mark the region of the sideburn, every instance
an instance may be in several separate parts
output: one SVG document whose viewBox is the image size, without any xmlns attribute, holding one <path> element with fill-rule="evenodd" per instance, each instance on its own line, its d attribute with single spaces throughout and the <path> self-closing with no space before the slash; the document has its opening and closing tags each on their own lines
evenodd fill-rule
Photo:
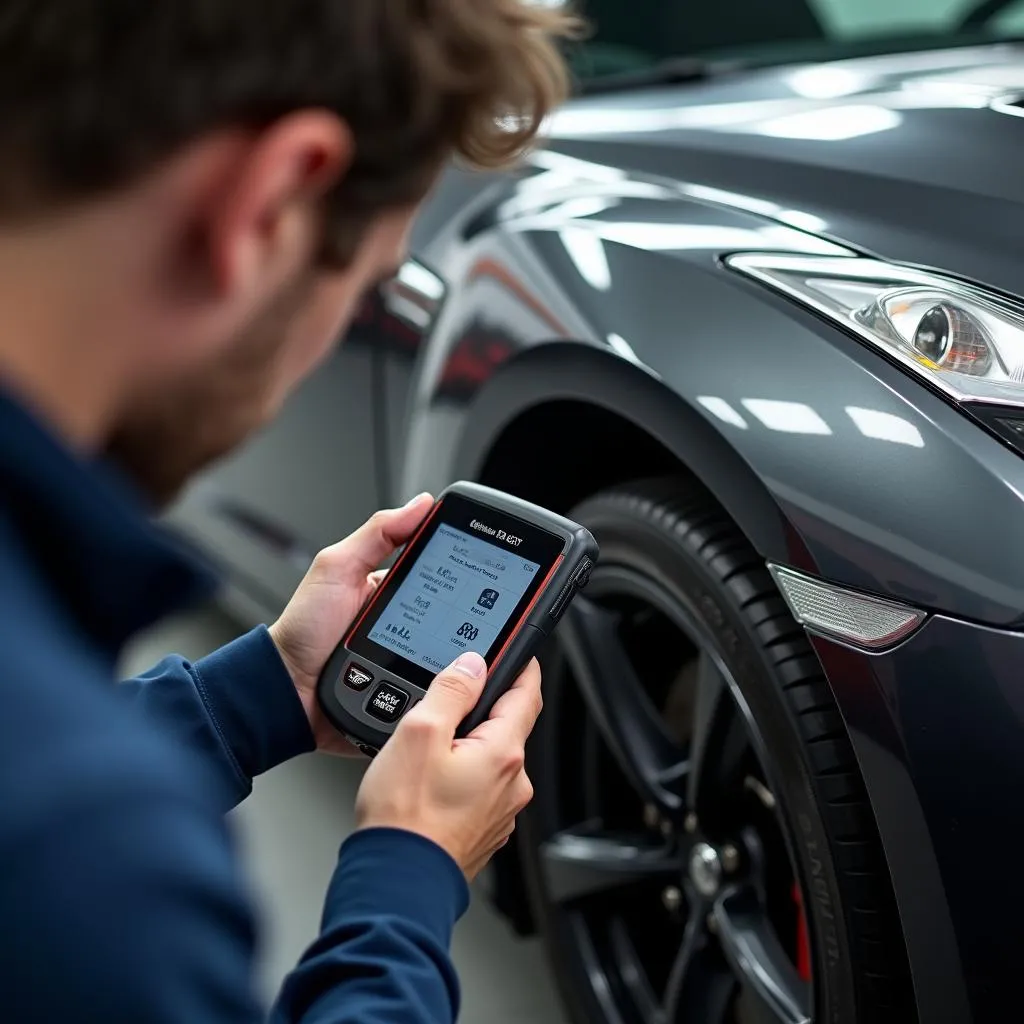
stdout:
<svg viewBox="0 0 1024 1024">
<path fill-rule="evenodd" d="M 276 411 L 271 406 L 292 323 L 309 298 L 315 281 L 311 272 L 283 293 L 253 326 L 212 363 L 191 369 L 186 376 L 139 396 L 126 411 L 104 447 L 103 456 L 127 476 L 156 511 L 173 504 L 191 478 L 237 448 L 264 425 Z"/>
</svg>

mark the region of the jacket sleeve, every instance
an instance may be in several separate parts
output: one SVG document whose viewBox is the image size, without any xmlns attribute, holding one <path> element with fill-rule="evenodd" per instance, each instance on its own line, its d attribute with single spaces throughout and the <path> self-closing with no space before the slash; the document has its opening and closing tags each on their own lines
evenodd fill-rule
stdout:
<svg viewBox="0 0 1024 1024">
<path fill-rule="evenodd" d="M 171 779 L 151 784 L 145 760 L 138 758 L 116 777 L 94 778 L 88 769 L 77 776 L 47 821 L 35 821 L 8 850 L 0 877 L 0 901 L 7 941 L 0 971 L 0 999 L 4 1020 L 93 1020 L 113 1024 L 255 1024 L 266 1019 L 257 997 L 254 975 L 255 927 L 246 891 L 241 887 L 225 818 Z M 465 886 L 440 848 L 402 833 L 366 833 L 348 841 L 329 892 L 322 935 L 289 980 L 273 1016 L 276 1024 L 439 1024 L 455 1020 L 458 987 L 446 952 L 452 926 L 465 901 Z"/>
<path fill-rule="evenodd" d="M 392 829 L 370 829 L 355 833 L 343 844 L 339 862 L 326 898 L 320 935 L 285 982 L 271 1017 L 272 1024 L 447 1024 L 458 1019 L 460 986 L 448 954 L 454 925 L 468 907 L 469 892 L 465 877 L 453 860 L 438 846 L 415 834 Z"/>
<path fill-rule="evenodd" d="M 230 810 L 250 794 L 254 777 L 298 755 L 315 749 L 315 742 L 303 708 L 288 673 L 266 627 L 260 626 L 205 658 L 192 662 L 176 655 L 165 658 L 148 672 L 122 683 L 120 688 L 163 732 L 194 753 L 198 753 L 221 786 L 223 810 Z"/>
</svg>

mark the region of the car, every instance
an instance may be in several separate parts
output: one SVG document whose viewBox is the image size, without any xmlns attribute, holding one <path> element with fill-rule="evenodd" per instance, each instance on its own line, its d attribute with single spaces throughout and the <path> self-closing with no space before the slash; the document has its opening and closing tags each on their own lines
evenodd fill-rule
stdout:
<svg viewBox="0 0 1024 1024">
<path fill-rule="evenodd" d="M 544 654 L 545 709 L 528 751 L 536 797 L 494 870 L 491 896 L 520 932 L 543 935 L 572 1021 L 588 1024 L 1004 1023 L 1017 1008 L 1024 894 L 1016 869 L 1024 788 L 1024 243 L 1024 52 L 1017 41 L 1024 3 L 911 0 L 726 0 L 705 6 L 673 0 L 594 0 L 591 36 L 570 51 L 579 91 L 545 123 L 543 143 L 512 171 L 484 174 L 451 167 L 417 220 L 406 265 L 368 299 L 338 354 L 306 384 L 274 426 L 196 483 L 169 518 L 225 570 L 225 602 L 242 621 L 264 621 L 280 611 L 315 554 L 379 508 L 463 478 L 499 488 L 577 519 L 597 536 L 603 556 Z"/>
</svg>

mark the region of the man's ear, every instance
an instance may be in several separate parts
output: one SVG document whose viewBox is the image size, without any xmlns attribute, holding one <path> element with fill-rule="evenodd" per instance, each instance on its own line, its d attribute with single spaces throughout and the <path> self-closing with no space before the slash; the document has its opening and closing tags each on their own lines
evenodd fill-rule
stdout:
<svg viewBox="0 0 1024 1024">
<path fill-rule="evenodd" d="M 353 158 L 353 140 L 345 123 L 328 111 L 308 110 L 285 117 L 252 138 L 235 152 L 230 171 L 209 215 L 207 241 L 214 286 L 221 297 L 262 302 L 308 265 L 322 230 L 319 200 L 343 177 Z"/>
</svg>

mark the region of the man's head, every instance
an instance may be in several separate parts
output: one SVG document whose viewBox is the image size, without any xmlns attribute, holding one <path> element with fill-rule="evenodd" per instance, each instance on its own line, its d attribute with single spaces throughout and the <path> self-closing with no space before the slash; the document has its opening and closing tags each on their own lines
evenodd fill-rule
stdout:
<svg viewBox="0 0 1024 1024">
<path fill-rule="evenodd" d="M 524 0 L 58 0 L 7 0 L 0 9 L 0 297 L 9 331 L 0 334 L 0 375 L 29 393 L 84 444 L 112 452 L 160 502 L 171 498 L 190 473 L 233 447 L 274 413 L 294 386 L 326 357 L 363 294 L 401 262 L 411 219 L 445 163 L 454 156 L 478 167 L 502 166 L 527 145 L 567 84 L 556 42 L 576 25 L 553 7 Z M 74 384 L 81 408 L 67 408 L 66 395 Z"/>
</svg>

